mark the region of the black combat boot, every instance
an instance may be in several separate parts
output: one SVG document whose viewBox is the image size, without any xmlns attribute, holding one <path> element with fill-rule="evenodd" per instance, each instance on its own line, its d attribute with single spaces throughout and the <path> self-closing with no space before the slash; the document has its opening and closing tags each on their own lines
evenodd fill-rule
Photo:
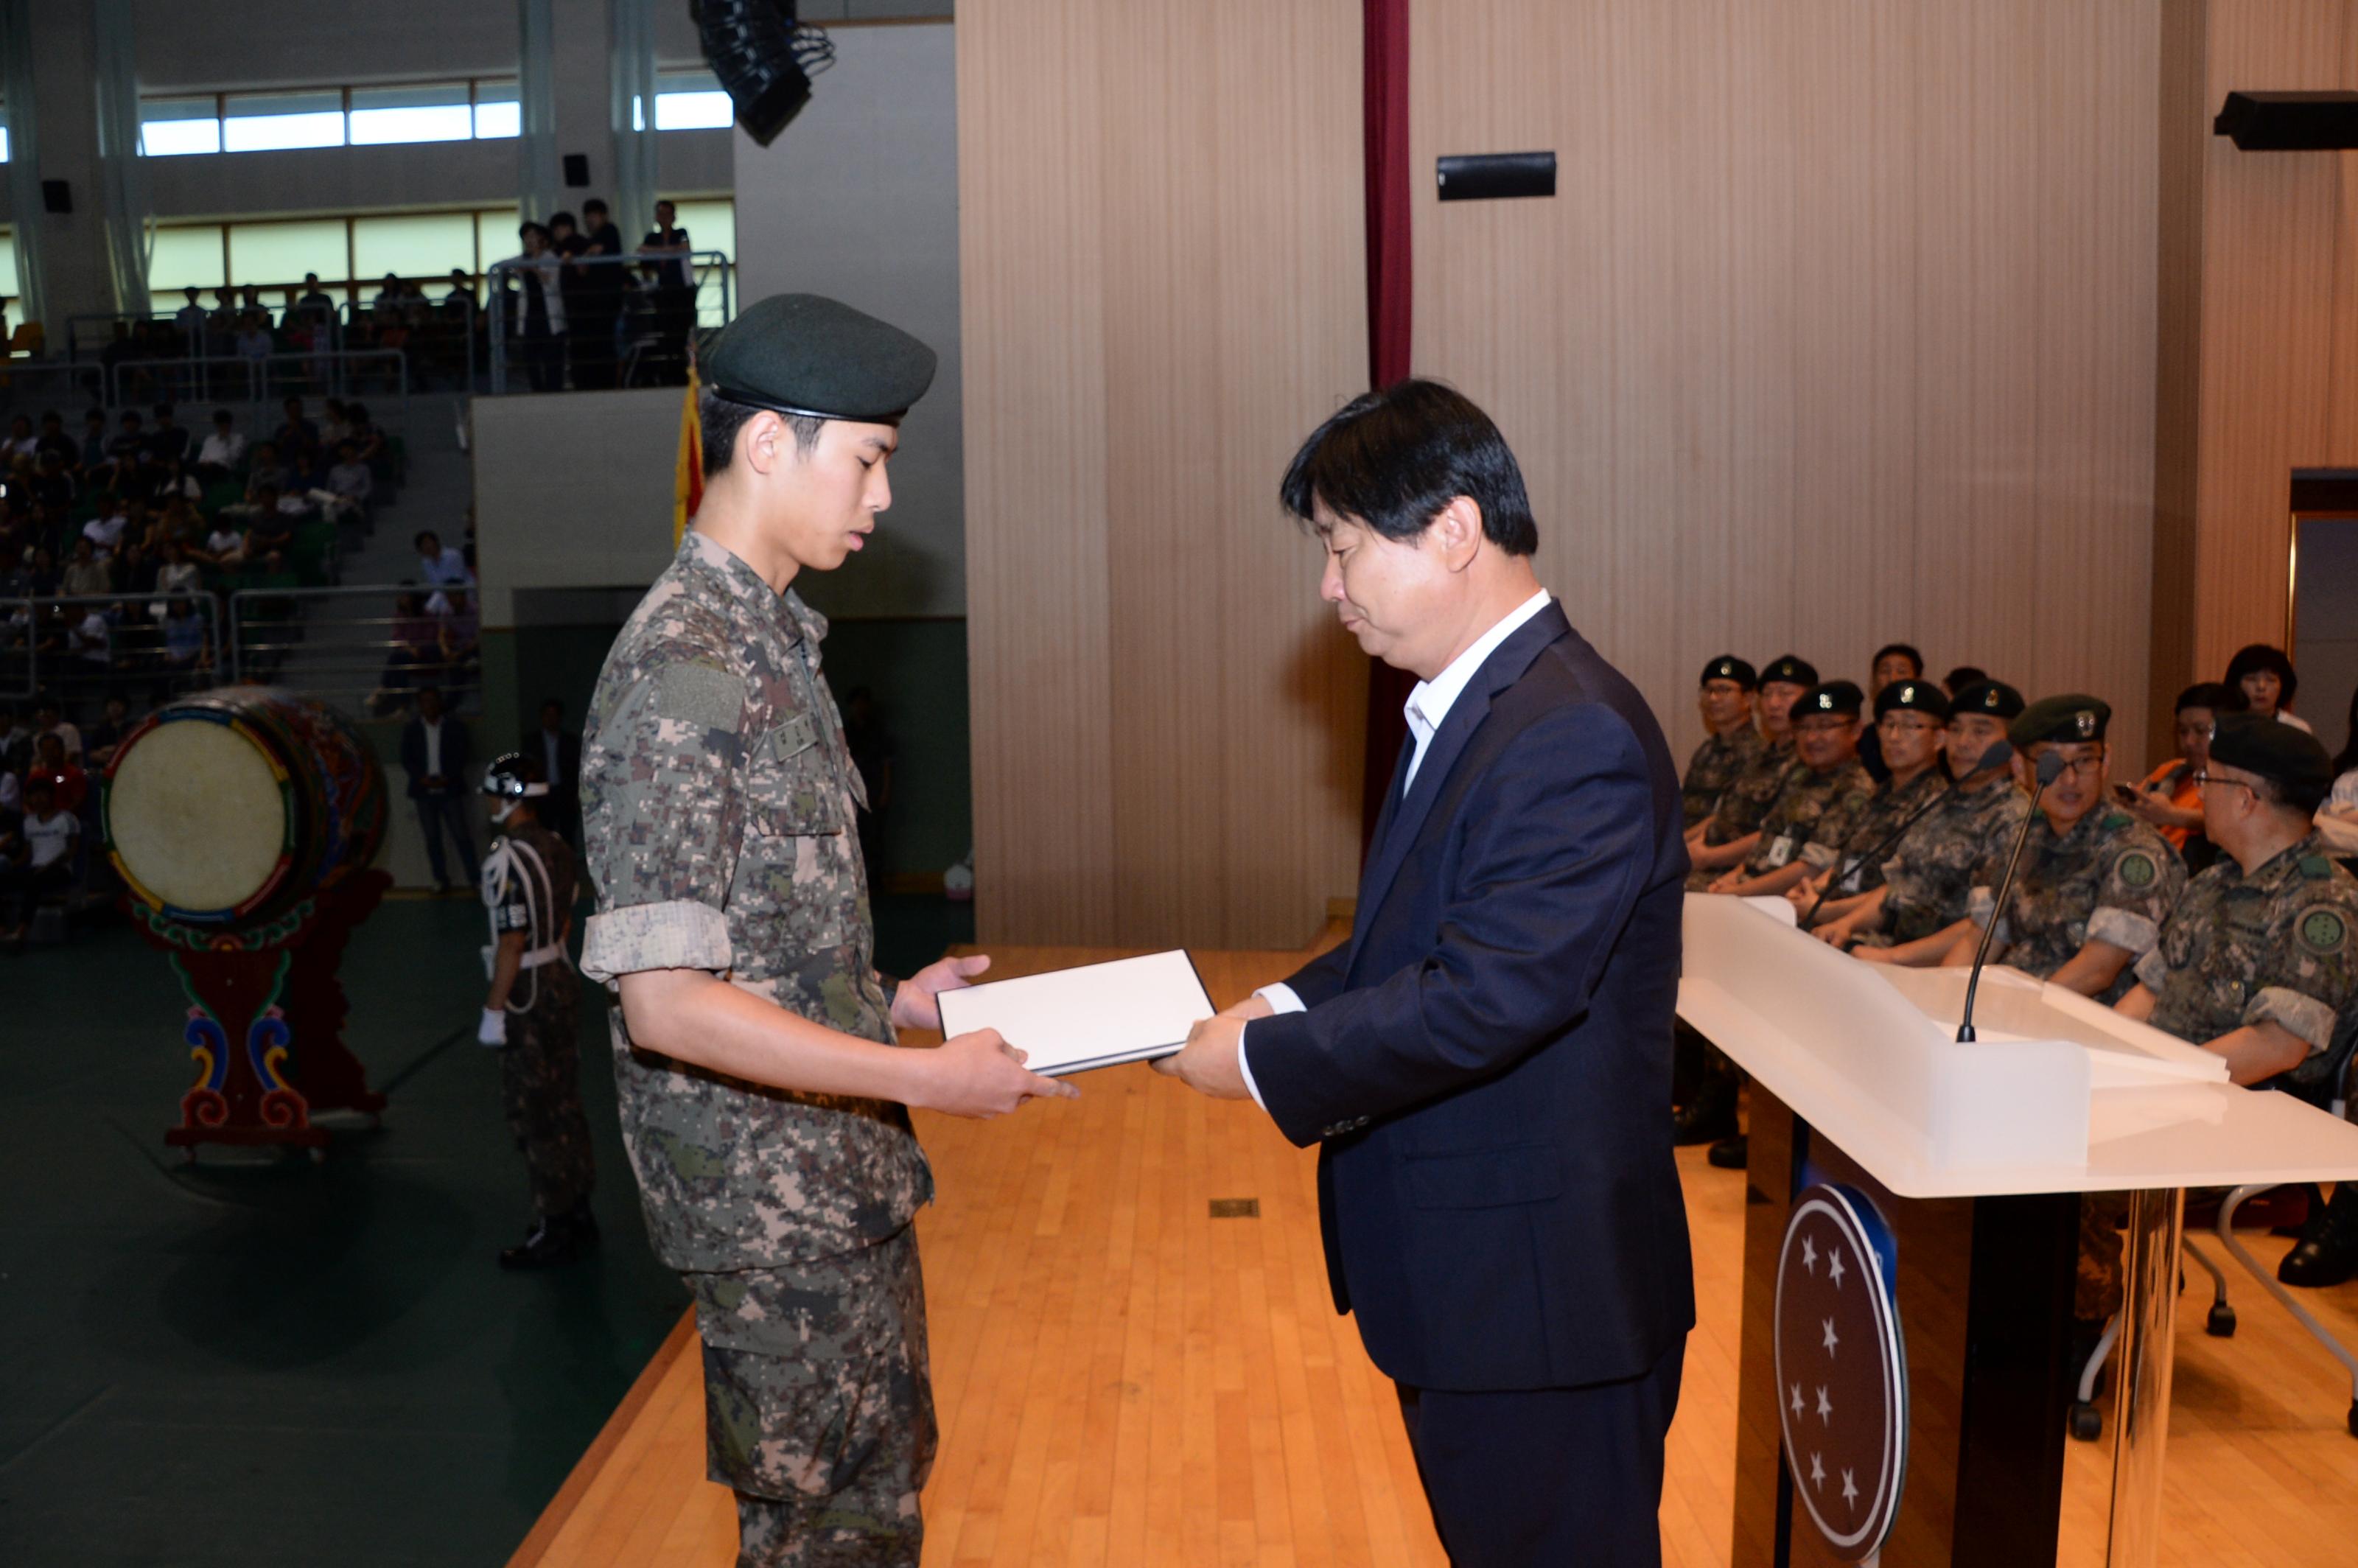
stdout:
<svg viewBox="0 0 2358 1568">
<path fill-rule="evenodd" d="M 1716 1053 L 1688 1101 L 1674 1112 L 1672 1120 L 1673 1144 L 1714 1143 L 1738 1133 L 1736 1106 L 1740 1079 L 1732 1065 Z"/>
<path fill-rule="evenodd" d="M 2331 1202 L 2312 1211 L 2299 1240 L 2280 1262 L 2277 1277 L 2288 1286 L 2323 1287 L 2342 1283 L 2358 1274 L 2358 1183 L 2345 1182 L 2338 1184 Z"/>
<path fill-rule="evenodd" d="M 596 1248 L 598 1228 L 585 1201 L 565 1214 L 542 1216 L 523 1243 L 503 1249 L 499 1255 L 501 1267 L 512 1270 L 535 1270 L 559 1267 L 571 1262 Z"/>
<path fill-rule="evenodd" d="M 1744 1170 L 1748 1163 L 1748 1138 L 1745 1133 L 1738 1132 L 1713 1142 L 1706 1154 L 1707 1162 L 1715 1169 Z"/>
</svg>

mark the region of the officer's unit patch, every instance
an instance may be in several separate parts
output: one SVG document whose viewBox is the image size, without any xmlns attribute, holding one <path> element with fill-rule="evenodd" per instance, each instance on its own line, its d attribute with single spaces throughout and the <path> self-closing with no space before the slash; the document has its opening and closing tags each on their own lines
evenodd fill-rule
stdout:
<svg viewBox="0 0 2358 1568">
<path fill-rule="evenodd" d="M 2141 850 L 2133 850 L 2123 856 L 2117 866 L 2117 873 L 2123 883 L 2130 887 L 2140 888 L 2150 886 L 2157 881 L 2159 872 L 2150 855 Z"/>
<path fill-rule="evenodd" d="M 739 732 L 746 694 L 745 682 L 737 675 L 705 664 L 684 662 L 668 665 L 660 672 L 654 708 L 658 718 L 695 724 L 706 729 L 731 734 Z"/>
<path fill-rule="evenodd" d="M 2329 908 L 2315 908 L 2304 914 L 2297 925 L 2298 935 L 2304 946 L 2320 954 L 2330 954 L 2339 951 L 2346 939 L 2347 926 L 2340 914 Z"/>
</svg>

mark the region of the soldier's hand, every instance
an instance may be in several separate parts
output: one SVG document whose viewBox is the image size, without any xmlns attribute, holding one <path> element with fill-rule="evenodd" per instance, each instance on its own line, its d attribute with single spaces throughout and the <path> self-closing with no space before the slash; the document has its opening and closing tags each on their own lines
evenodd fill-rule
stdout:
<svg viewBox="0 0 2358 1568">
<path fill-rule="evenodd" d="M 901 984 L 895 992 L 892 1009 L 892 1021 L 899 1028 L 939 1029 L 941 1024 L 936 997 L 941 991 L 966 988 L 989 968 L 991 961 L 987 955 L 946 957 L 925 967 Z"/>
<path fill-rule="evenodd" d="M 996 1030 L 984 1029 L 953 1037 L 927 1055 L 927 1077 L 922 1098 L 911 1099 L 912 1105 L 967 1118 L 988 1119 L 1015 1111 L 1028 1098 L 1077 1098 L 1077 1088 L 1067 1083 L 1032 1073 L 1023 1067 L 1024 1053 L 1007 1044 Z"/>
</svg>

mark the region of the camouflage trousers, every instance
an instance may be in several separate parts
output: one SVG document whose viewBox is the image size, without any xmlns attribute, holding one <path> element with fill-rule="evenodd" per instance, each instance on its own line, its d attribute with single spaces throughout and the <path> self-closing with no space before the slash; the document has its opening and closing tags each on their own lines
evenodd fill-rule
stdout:
<svg viewBox="0 0 2358 1568">
<path fill-rule="evenodd" d="M 525 1157 L 535 1211 L 541 1215 L 566 1214 L 590 1195 L 594 1184 L 593 1155 L 579 1084 L 578 989 L 571 971 L 552 964 L 518 979 L 518 989 L 534 1000 L 528 1011 L 508 1014 L 508 1044 L 501 1053 L 503 1105 L 510 1130 Z M 537 992 L 527 989 L 537 979 Z"/>
<path fill-rule="evenodd" d="M 936 1454 L 936 1430 L 929 1380 L 922 1277 L 913 1227 L 886 1241 L 847 1255 L 770 1269 L 683 1275 L 696 1303 L 704 1348 L 708 1478 L 736 1491 L 741 1526 L 740 1568 L 916 1568 L 924 1534 L 918 1498 Z"/>
<path fill-rule="evenodd" d="M 2074 1291 L 2074 1317 L 2092 1322 L 2106 1320 L 2119 1311 L 2125 1299 L 2124 1241 L 2122 1230 L 2129 1213 L 2130 1195 L 2122 1191 L 2082 1194 L 2080 1207 L 2080 1237 Z"/>
</svg>

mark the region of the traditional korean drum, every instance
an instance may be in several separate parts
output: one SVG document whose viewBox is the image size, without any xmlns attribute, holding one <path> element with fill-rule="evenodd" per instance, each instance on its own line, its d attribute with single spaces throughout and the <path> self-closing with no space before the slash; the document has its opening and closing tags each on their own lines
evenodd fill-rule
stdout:
<svg viewBox="0 0 2358 1568">
<path fill-rule="evenodd" d="M 361 736 L 326 707 L 283 690 L 236 686 L 184 697 L 156 711 L 123 741 L 104 776 L 102 806 L 107 852 L 135 895 L 178 922 L 246 926 L 264 924 L 369 865 L 383 840 L 387 803 L 382 767 Z"/>
</svg>

